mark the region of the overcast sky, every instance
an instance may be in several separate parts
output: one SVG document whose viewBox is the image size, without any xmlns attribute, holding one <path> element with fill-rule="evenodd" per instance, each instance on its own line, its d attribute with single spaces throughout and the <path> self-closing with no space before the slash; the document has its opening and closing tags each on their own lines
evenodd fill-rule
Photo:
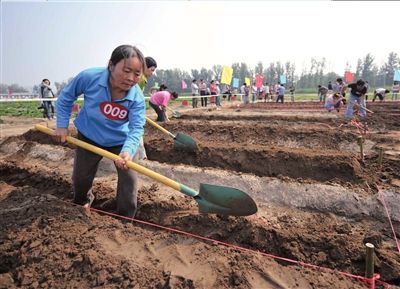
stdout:
<svg viewBox="0 0 400 289">
<path fill-rule="evenodd" d="M 86 68 L 106 65 L 113 49 L 120 44 L 130 44 L 138 46 L 145 55 L 153 56 L 161 69 L 179 68 L 190 72 L 191 68 L 211 68 L 213 64 L 230 65 L 235 62 L 244 62 L 253 67 L 261 60 L 266 68 L 270 62 L 296 62 L 296 73 L 300 74 L 303 66 L 309 66 L 311 56 L 319 60 L 324 56 L 327 60 L 327 70 L 342 74 L 348 62 L 354 71 L 358 59 L 371 52 L 375 59 L 375 64 L 380 65 L 387 60 L 389 52 L 400 53 L 400 41 L 398 35 L 400 2 L 370 1 L 366 2 L 296 1 L 121 1 L 51 1 L 1 1 L 1 83 L 29 86 L 40 83 L 41 79 L 48 78 L 54 83 L 64 81 Z"/>
</svg>

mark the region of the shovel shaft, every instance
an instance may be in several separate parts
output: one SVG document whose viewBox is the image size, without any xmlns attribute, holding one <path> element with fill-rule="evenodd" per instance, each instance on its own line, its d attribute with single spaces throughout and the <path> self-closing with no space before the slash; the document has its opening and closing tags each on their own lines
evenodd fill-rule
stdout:
<svg viewBox="0 0 400 289">
<path fill-rule="evenodd" d="M 129 168 L 160 182 L 170 187 L 183 193 L 187 194 L 187 192 L 181 190 L 181 184 L 175 181 L 153 171 L 149 169 L 131 161 L 128 161 L 126 164 Z M 114 161 L 121 158 L 117 155 L 105 150 L 70 136 L 66 137 L 67 142 L 83 148 L 97 154 L 107 158 Z M 35 129 L 47 134 L 54 136 L 55 134 L 54 130 L 48 128 L 42 125 L 35 125 Z"/>
<path fill-rule="evenodd" d="M 374 113 L 374 112 L 361 105 L 357 103 L 354 103 L 355 105 L 364 109 L 368 112 L 370 113 Z"/>
<path fill-rule="evenodd" d="M 171 111 L 172 112 L 176 112 L 174 110 L 167 106 L 166 105 L 166 109 Z"/>
<path fill-rule="evenodd" d="M 146 117 L 146 121 L 161 131 L 168 136 L 173 137 L 171 138 L 175 138 L 175 135 L 170 132 L 152 120 L 150 118 Z"/>
<path fill-rule="evenodd" d="M 166 105 L 166 109 L 170 111 L 174 114 L 180 115 L 180 113 L 167 106 Z"/>
</svg>

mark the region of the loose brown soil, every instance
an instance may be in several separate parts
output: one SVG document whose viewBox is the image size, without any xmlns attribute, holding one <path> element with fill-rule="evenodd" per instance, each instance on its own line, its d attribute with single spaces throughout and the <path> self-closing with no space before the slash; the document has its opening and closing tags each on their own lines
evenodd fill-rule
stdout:
<svg viewBox="0 0 400 289">
<path fill-rule="evenodd" d="M 365 242 L 375 244 L 375 270 L 392 289 L 400 285 L 400 255 L 384 208 L 377 198 L 379 192 L 389 192 L 393 199 L 387 199 L 390 210 L 397 208 L 400 191 L 400 140 L 399 103 L 370 103 L 368 108 L 376 112 L 367 118 L 368 131 L 365 137 L 365 158 L 361 159 L 357 143 L 358 131 L 352 124 L 344 124 L 342 114 L 322 112 L 318 103 L 286 104 L 282 106 L 270 103 L 225 106 L 219 112 L 213 108 L 193 110 L 177 107 L 183 116 L 164 125 L 169 131 L 186 133 L 196 140 L 199 150 L 195 153 L 173 150 L 173 140 L 151 126 L 146 125 L 144 142 L 149 160 L 142 162 L 146 167 L 162 169 L 165 175 L 183 183 L 196 184 L 207 178 L 207 183 L 221 185 L 234 179 L 250 185 L 242 189 L 254 198 L 258 206 L 257 214 L 246 217 L 233 217 L 199 214 L 195 200 L 145 177 L 140 178 L 138 220 L 179 230 L 239 247 L 227 246 L 142 223 L 121 221 L 117 218 L 72 205 L 71 175 L 74 151 L 71 146 L 55 144 L 50 137 L 30 129 L 37 120 L 3 118 L 0 166 L 0 288 L 327 288 L 370 288 L 367 284 L 340 273 L 345 272 L 363 276 L 365 271 Z M 100 166 L 94 185 L 96 196 L 94 208 L 114 213 L 116 177 L 111 162 L 103 161 Z M 275 194 L 256 184 L 279 183 L 276 190 L 284 196 L 289 186 L 299 188 L 298 193 L 317 200 L 314 204 L 293 206 L 283 198 L 275 202 L 265 201 L 268 194 Z M 326 190 L 348 194 L 345 203 L 335 203 L 329 211 L 319 206 L 318 194 L 325 195 Z M 396 235 L 400 238 L 400 219 L 398 210 L 391 215 Z M 303 262 L 303 266 L 257 252 Z M 355 208 L 350 216 L 344 208 L 353 203 Z M 363 201 L 372 203 L 370 212 L 361 206 Z M 384 151 L 382 164 L 378 160 L 380 147 Z M 317 271 L 306 264 L 324 267 Z"/>
</svg>

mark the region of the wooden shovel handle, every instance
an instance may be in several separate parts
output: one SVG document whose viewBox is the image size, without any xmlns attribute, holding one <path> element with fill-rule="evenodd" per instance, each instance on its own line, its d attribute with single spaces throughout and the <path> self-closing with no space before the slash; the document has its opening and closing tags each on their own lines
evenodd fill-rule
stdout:
<svg viewBox="0 0 400 289">
<path fill-rule="evenodd" d="M 129 161 L 126 163 L 129 168 L 134 170 L 153 179 L 162 183 L 176 190 L 181 191 L 181 185 L 177 182 L 147 168 L 131 161 Z M 67 142 L 75 145 L 107 158 L 114 161 L 121 158 L 117 155 L 105 150 L 70 136 L 66 137 Z M 42 125 L 35 125 L 35 129 L 42 132 L 47 134 L 53 136 L 55 135 L 55 131 Z"/>
<path fill-rule="evenodd" d="M 146 121 L 161 131 L 165 134 L 173 138 L 175 138 L 175 135 L 171 133 L 167 130 L 152 120 L 150 118 L 146 117 Z"/>
</svg>

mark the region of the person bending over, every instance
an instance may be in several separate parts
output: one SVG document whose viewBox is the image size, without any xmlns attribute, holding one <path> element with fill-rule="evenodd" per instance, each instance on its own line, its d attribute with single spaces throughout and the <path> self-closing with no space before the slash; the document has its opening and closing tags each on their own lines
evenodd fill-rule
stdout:
<svg viewBox="0 0 400 289">
<path fill-rule="evenodd" d="M 144 56 L 139 49 L 130 45 L 121 45 L 114 49 L 106 67 L 86 69 L 78 74 L 62 91 L 57 102 L 57 126 L 54 138 L 61 142 L 65 142 L 68 130 L 73 104 L 82 93 L 84 97 L 84 104 L 74 122 L 78 132 L 78 139 L 119 155 L 120 159 L 114 161 L 118 173 L 117 194 L 117 213 L 127 217 L 134 217 L 137 209 L 137 173 L 128 169 L 127 162 L 135 156 L 140 140 L 143 135 L 145 120 L 145 100 L 141 89 L 137 84 L 145 66 Z M 92 185 L 102 156 L 78 147 L 75 154 L 72 177 L 74 194 L 74 202 L 89 208 L 95 197 L 92 192 Z"/>
<path fill-rule="evenodd" d="M 168 105 L 170 101 L 178 98 L 178 93 L 176 92 L 171 92 L 167 90 L 163 90 L 155 93 L 150 97 L 149 104 L 155 111 L 157 114 L 157 122 L 164 122 L 169 120 L 166 114 L 166 110 Z"/>
<path fill-rule="evenodd" d="M 383 88 L 377 88 L 374 92 L 374 96 L 372 101 L 374 102 L 378 96 L 381 102 L 382 101 L 384 100 L 386 94 L 390 92 L 390 90 Z"/>
<path fill-rule="evenodd" d="M 325 105 L 325 109 L 329 112 L 333 111 L 332 110 L 336 109 L 337 112 L 339 112 L 341 107 L 343 104 L 343 97 L 342 95 L 338 93 L 335 93 L 330 95 L 326 98 Z"/>
</svg>

